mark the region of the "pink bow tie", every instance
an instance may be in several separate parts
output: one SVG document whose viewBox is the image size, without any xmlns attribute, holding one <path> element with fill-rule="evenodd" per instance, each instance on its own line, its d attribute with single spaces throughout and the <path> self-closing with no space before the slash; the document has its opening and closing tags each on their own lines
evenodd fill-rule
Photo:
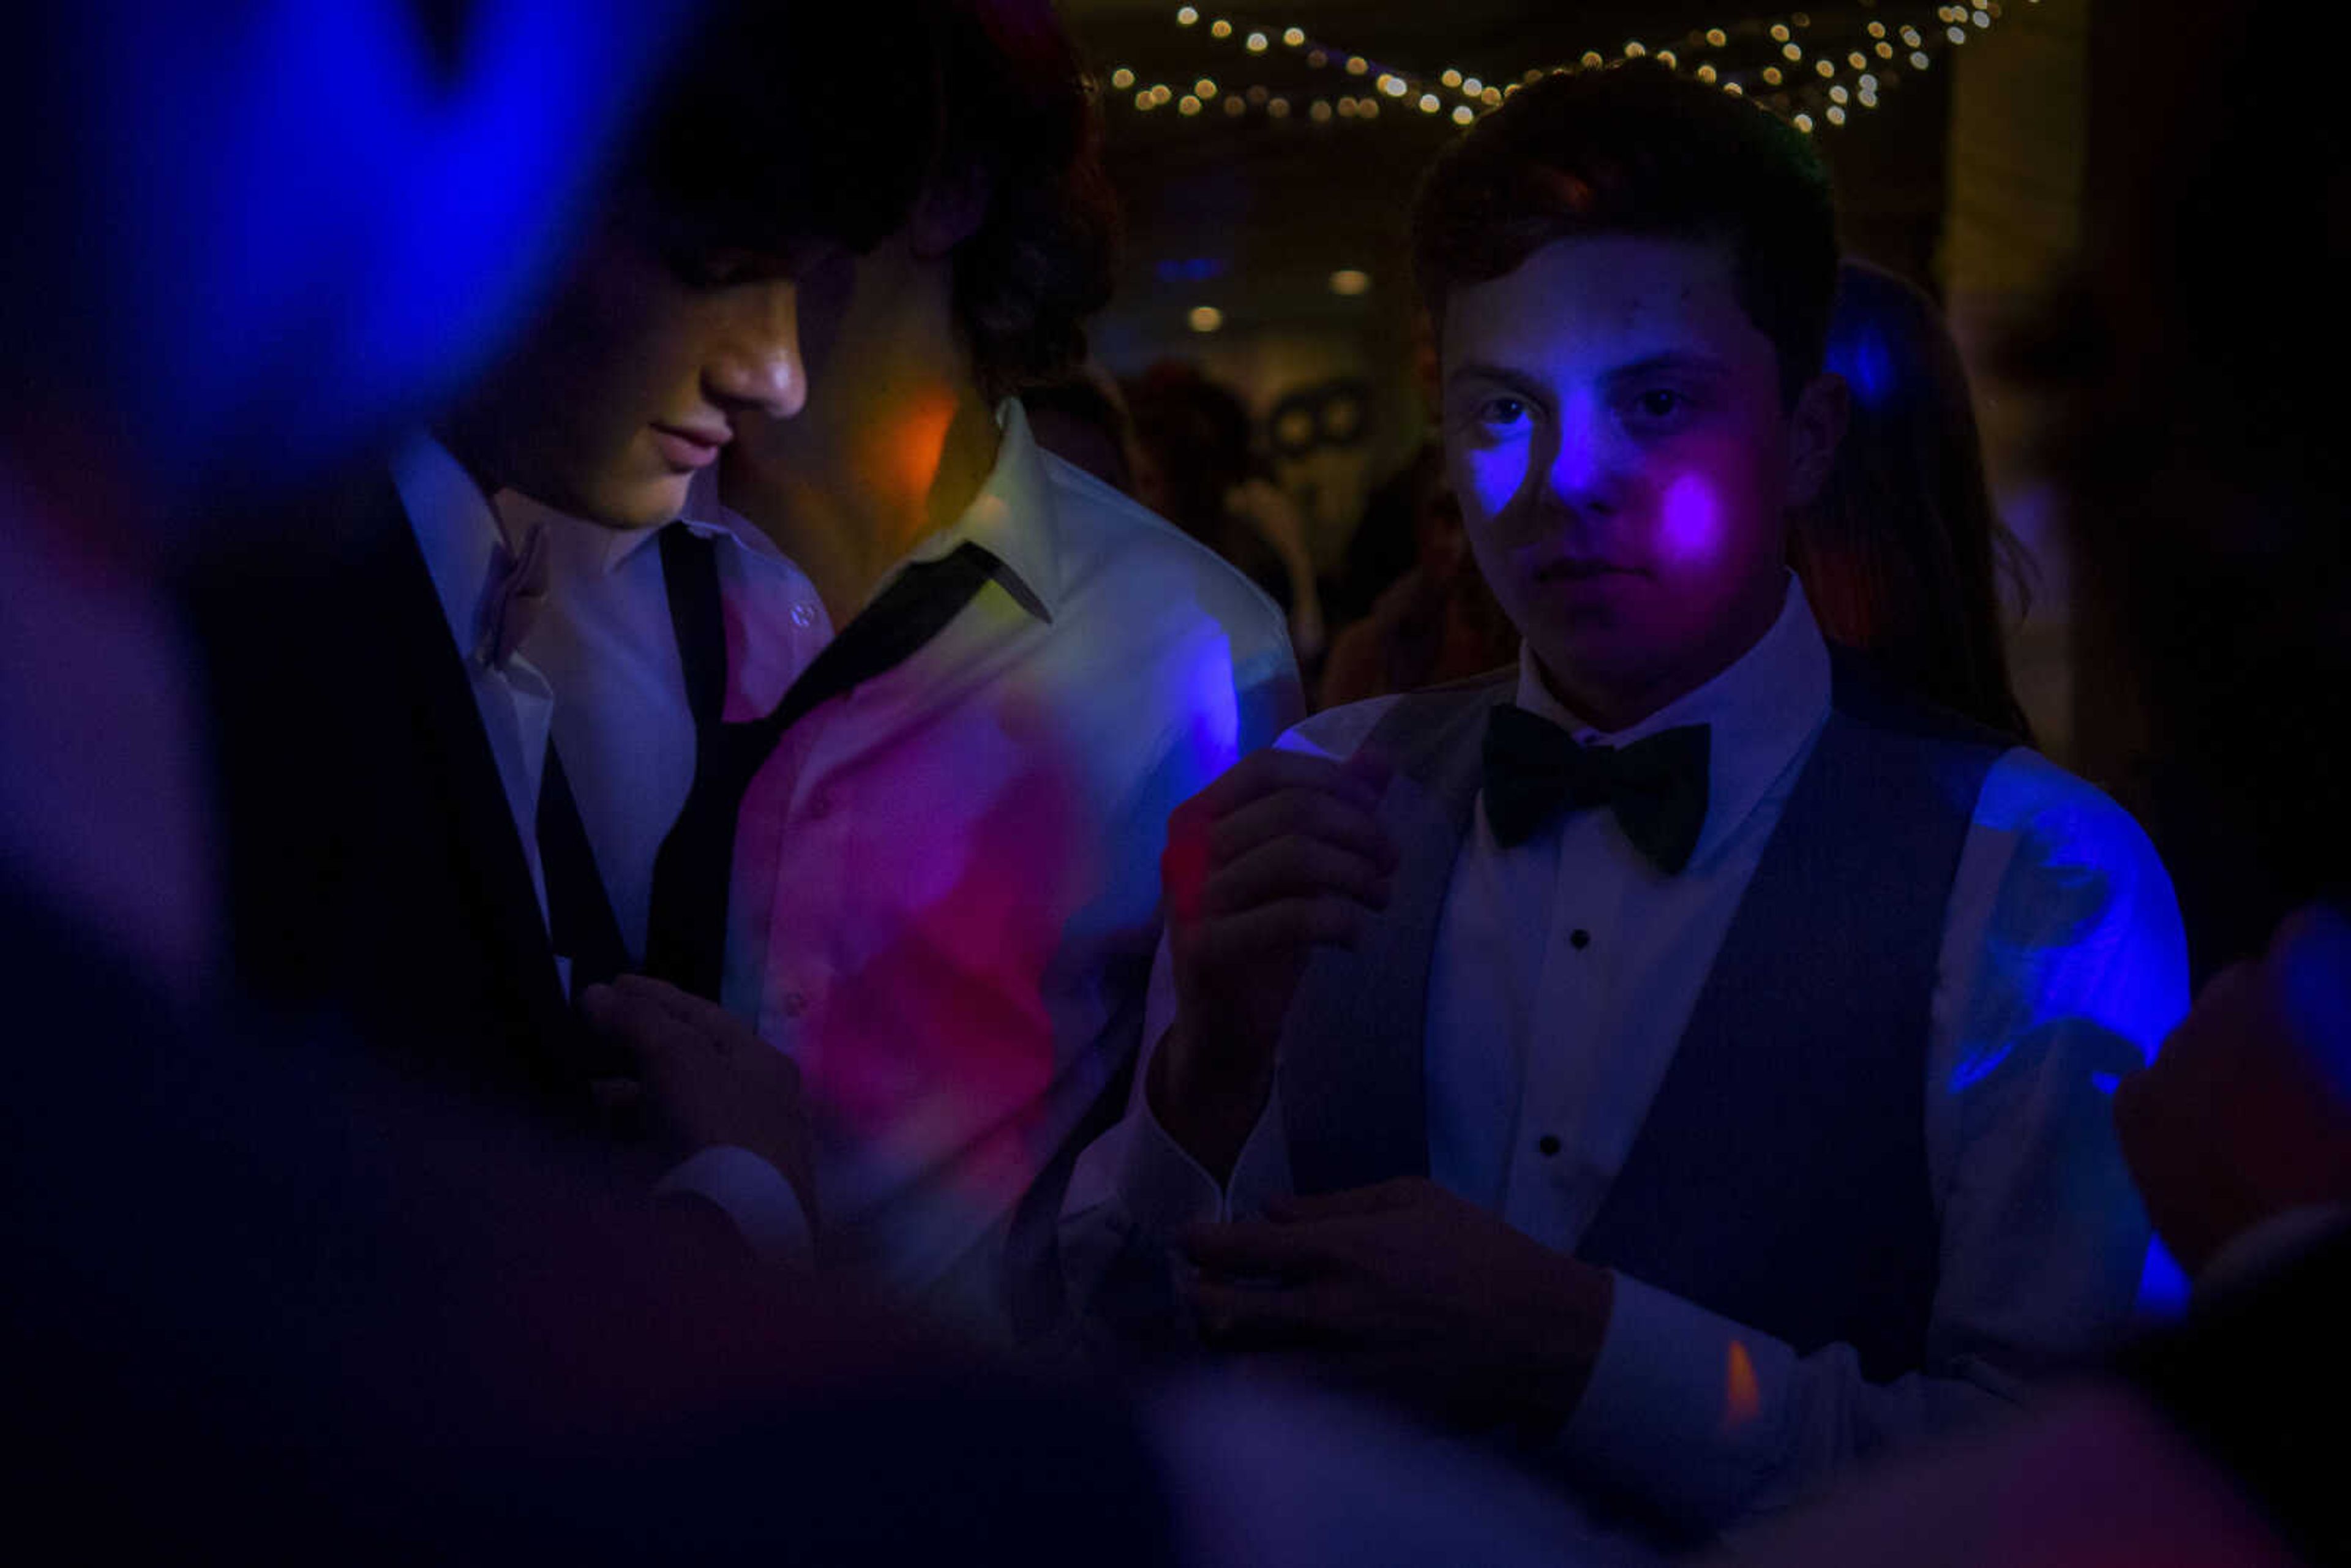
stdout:
<svg viewBox="0 0 2351 1568">
<path fill-rule="evenodd" d="M 501 541 L 494 558 L 480 614 L 481 630 L 474 656 L 489 669 L 503 670 L 527 639 L 538 612 L 545 603 L 550 570 L 546 528 L 533 526 L 524 534 L 518 555 L 512 546 Z"/>
</svg>

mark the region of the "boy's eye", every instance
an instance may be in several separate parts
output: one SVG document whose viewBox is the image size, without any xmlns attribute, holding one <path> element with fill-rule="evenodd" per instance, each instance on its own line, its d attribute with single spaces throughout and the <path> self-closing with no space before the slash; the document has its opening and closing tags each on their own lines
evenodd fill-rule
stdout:
<svg viewBox="0 0 2351 1568">
<path fill-rule="evenodd" d="M 1527 406 L 1524 401 L 1514 397 L 1502 396 L 1489 399 L 1480 405 L 1479 415 L 1481 422 L 1491 424 L 1507 424 L 1515 423 L 1527 413 Z"/>
<path fill-rule="evenodd" d="M 1638 394 L 1635 400 L 1635 408 L 1641 415 L 1653 420 L 1663 420 L 1670 417 L 1687 406 L 1688 400 L 1679 392 L 1665 389 L 1654 389 Z"/>
</svg>

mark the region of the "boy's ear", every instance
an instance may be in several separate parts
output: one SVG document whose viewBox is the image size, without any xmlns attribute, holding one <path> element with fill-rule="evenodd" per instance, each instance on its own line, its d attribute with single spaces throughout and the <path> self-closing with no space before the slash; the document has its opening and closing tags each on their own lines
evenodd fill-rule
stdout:
<svg viewBox="0 0 2351 1568">
<path fill-rule="evenodd" d="M 992 192 L 987 171 L 975 162 L 966 164 L 960 171 L 936 175 L 925 183 L 909 217 L 908 236 L 914 254 L 925 260 L 945 257 L 976 232 L 985 219 Z"/>
<path fill-rule="evenodd" d="M 1789 421 L 1788 506 L 1807 507 L 1817 497 L 1834 469 L 1837 452 L 1850 423 L 1850 391 L 1841 375 L 1825 371 L 1813 378 L 1800 393 Z"/>
</svg>

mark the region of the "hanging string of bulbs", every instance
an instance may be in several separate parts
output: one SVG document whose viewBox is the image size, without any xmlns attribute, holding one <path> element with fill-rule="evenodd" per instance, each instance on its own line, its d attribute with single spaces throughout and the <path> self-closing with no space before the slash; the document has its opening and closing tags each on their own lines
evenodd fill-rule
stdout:
<svg viewBox="0 0 2351 1568">
<path fill-rule="evenodd" d="M 1386 111 L 1443 120 L 1463 129 L 1520 87 L 1553 71 L 1598 68 L 1618 59 L 1649 57 L 1679 70 L 1687 55 L 1691 75 L 1734 95 L 1753 96 L 1782 112 L 1803 132 L 1844 125 L 1856 111 L 1876 109 L 1903 76 L 1928 70 L 1937 57 L 1989 30 L 2001 16 L 2001 0 L 1977 0 L 1970 5 L 1920 5 L 1908 22 L 1870 18 L 1859 34 L 1831 43 L 1817 35 L 1807 12 L 1693 31 L 1670 47 L 1652 48 L 1631 39 L 1613 57 L 1590 49 L 1573 64 L 1530 68 L 1512 80 L 1489 80 L 1450 68 L 1431 78 L 1316 38 L 1301 26 L 1259 29 L 1183 5 L 1173 15 L 1178 28 L 1199 29 L 1254 57 L 1270 56 L 1278 43 L 1314 70 L 1333 70 L 1347 78 L 1341 92 L 1300 92 L 1259 82 L 1235 90 L 1202 75 L 1187 89 L 1161 81 L 1146 85 L 1125 65 L 1112 70 L 1108 82 L 1116 99 L 1145 116 L 1171 107 L 1178 118 L 1261 116 L 1275 122 L 1299 118 L 1313 124 L 1372 122 Z"/>
</svg>

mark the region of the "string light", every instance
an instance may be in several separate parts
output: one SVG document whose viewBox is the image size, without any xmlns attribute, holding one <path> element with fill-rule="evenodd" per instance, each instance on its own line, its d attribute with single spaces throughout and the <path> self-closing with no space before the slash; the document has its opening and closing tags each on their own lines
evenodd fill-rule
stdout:
<svg viewBox="0 0 2351 1568">
<path fill-rule="evenodd" d="M 1913 71 L 1927 70 L 1936 47 L 1960 46 L 2001 16 L 2000 0 L 1978 0 L 1974 5 L 1945 4 L 1935 11 L 1939 37 L 1928 37 L 1918 26 L 1868 18 L 1847 43 L 1821 38 L 1812 53 L 1794 35 L 1813 26 L 1813 17 L 1799 10 L 1768 24 L 1761 20 L 1691 32 L 1677 41 L 1680 48 L 1727 50 L 1738 37 L 1769 37 L 1779 58 L 1758 73 L 1773 106 L 1809 134 L 1816 118 L 1834 127 L 1849 123 L 1853 109 L 1877 107 L 1903 62 Z M 1259 56 L 1269 52 L 1276 37 L 1288 47 L 1304 52 L 1311 68 L 1341 68 L 1373 89 L 1360 96 L 1292 100 L 1262 86 L 1222 91 L 1212 78 L 1202 77 L 1176 108 L 1190 119 L 1221 96 L 1228 118 L 1242 119 L 1252 108 L 1283 120 L 1299 109 L 1318 124 L 1336 119 L 1376 120 L 1382 99 L 1397 100 L 1464 129 L 1475 123 L 1479 107 L 1498 107 L 1520 86 L 1564 70 L 1602 68 L 1610 60 L 1598 50 L 1585 50 L 1574 66 L 1531 67 L 1517 82 L 1493 85 L 1450 66 L 1431 78 L 1313 40 L 1302 26 L 1241 31 L 1227 17 L 1207 19 L 1207 33 Z M 1690 63 L 1695 78 L 1733 96 L 1747 96 L 1745 85 L 1726 69 L 1740 62 L 1701 58 Z M 1630 39 L 1615 58 L 1653 58 L 1670 68 L 1684 68 L 1677 48 Z M 1174 100 L 1165 85 L 1133 94 L 1137 111 L 1148 111 Z M 1177 26 L 1194 28 L 1205 19 L 1196 5 L 1184 5 L 1175 12 Z M 1109 79 L 1122 94 L 1136 83 L 1134 70 L 1120 66 Z M 1836 81 L 1841 66 L 1856 73 L 1856 89 Z M 1784 70 L 1782 62 L 1799 68 L 1810 58 L 1811 72 Z M 1439 89 L 1461 99 L 1449 109 Z"/>
<path fill-rule="evenodd" d="M 1217 331 L 1224 323 L 1223 312 L 1214 306 L 1203 305 L 1192 308 L 1187 313 L 1186 324 L 1193 332 L 1205 335 Z"/>
</svg>

